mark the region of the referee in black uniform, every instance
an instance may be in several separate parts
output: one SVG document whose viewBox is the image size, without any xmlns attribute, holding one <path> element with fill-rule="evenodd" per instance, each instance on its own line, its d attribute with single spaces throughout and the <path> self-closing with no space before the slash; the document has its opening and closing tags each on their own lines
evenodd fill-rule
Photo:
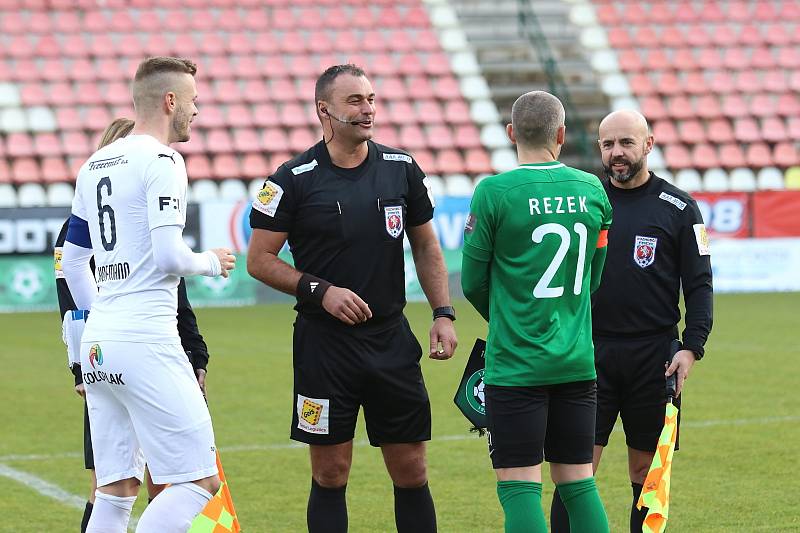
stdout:
<svg viewBox="0 0 800 533">
<path fill-rule="evenodd" d="M 253 231 L 248 254 L 248 273 L 268 285 L 297 297 L 293 344 L 294 392 L 291 438 L 310 444 L 312 480 L 306 520 L 310 533 L 347 531 L 345 490 L 351 464 L 353 438 L 359 406 L 363 406 L 370 444 L 380 446 L 394 487 L 397 531 L 420 533 L 436 531 L 435 511 L 427 482 L 425 443 L 431 436 L 430 406 L 419 363 L 422 351 L 403 314 L 405 291 L 403 237 L 407 234 L 421 285 L 434 312 L 430 338 L 430 358 L 449 359 L 455 350 L 454 310 L 450 305 L 447 275 L 439 243 L 431 224 L 434 202 L 423 172 L 409 154 L 371 141 L 375 112 L 374 91 L 363 70 L 352 64 L 329 67 L 317 80 L 315 91 L 316 110 L 323 128 L 323 140 L 292 160 L 285 163 L 267 180 L 254 202 L 250 220 Z M 276 258 L 287 239 L 293 254 L 295 268 Z"/>
<path fill-rule="evenodd" d="M 178 287 L 177 318 L 178 322 L 177 326 L 182 346 L 194 369 L 200 386 L 205 396 L 205 381 L 207 364 L 209 359 L 208 348 L 198 328 L 196 317 L 188 298 L 185 281 L 182 277 Z M 79 309 L 73 298 L 61 268 L 61 253 L 65 242 L 69 218 L 62 227 L 57 237 L 54 249 L 56 288 L 61 319 L 65 319 L 66 314 Z M 86 469 L 91 471 L 91 490 L 85 508 L 81 524 L 81 533 L 84 533 L 90 519 L 95 496 L 96 484 L 94 461 L 88 414 L 88 410 L 84 401 L 84 464 Z M 131 119 L 116 119 L 107 128 L 101 138 L 98 149 L 128 134 L 135 124 Z M 69 366 L 74 378 L 75 391 L 85 400 L 85 393 L 80 362 Z M 163 489 L 164 485 L 154 485 L 148 474 L 147 479 L 148 497 L 150 501 Z M 94 272 L 94 259 L 89 264 Z M 82 320 L 76 316 L 74 320 Z"/>
<path fill-rule="evenodd" d="M 637 510 L 636 505 L 663 427 L 665 407 L 665 377 L 677 372 L 677 391 L 679 395 L 694 363 L 703 357 L 705 344 L 712 326 L 712 306 L 713 294 L 709 244 L 701 213 L 690 195 L 648 171 L 646 157 L 653 147 L 654 139 L 645 118 L 637 111 L 621 110 L 609 114 L 599 125 L 599 143 L 605 175 L 603 183 L 614 211 L 614 220 L 610 229 L 607 257 L 600 287 L 593 297 L 593 335 L 598 382 L 598 406 L 593 466 L 595 471 L 619 413 L 622 419 L 628 450 L 629 472 L 633 495 L 629 531 L 640 533 L 647 509 Z M 553 533 L 569 532 L 568 516 L 556 494 L 551 515 Z M 667 368 L 671 341 L 677 338 L 680 318 L 679 297 L 682 289 L 685 303 L 685 326 L 681 347 Z M 680 405 L 680 395 L 674 401 Z"/>
</svg>

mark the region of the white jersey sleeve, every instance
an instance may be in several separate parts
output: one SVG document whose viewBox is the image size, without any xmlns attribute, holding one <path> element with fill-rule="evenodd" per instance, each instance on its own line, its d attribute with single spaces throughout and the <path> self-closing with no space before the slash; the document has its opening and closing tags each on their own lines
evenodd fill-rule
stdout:
<svg viewBox="0 0 800 533">
<path fill-rule="evenodd" d="M 148 224 L 151 231 L 157 227 L 173 225 L 184 227 L 186 215 L 186 188 L 187 178 L 185 166 L 179 154 L 173 152 L 170 154 L 160 153 L 148 166 L 145 172 L 145 188 Z"/>
</svg>

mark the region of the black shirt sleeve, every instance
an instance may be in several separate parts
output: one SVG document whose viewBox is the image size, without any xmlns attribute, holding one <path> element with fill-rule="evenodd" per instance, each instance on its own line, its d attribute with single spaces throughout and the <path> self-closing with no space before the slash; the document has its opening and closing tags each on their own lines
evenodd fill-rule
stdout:
<svg viewBox="0 0 800 533">
<path fill-rule="evenodd" d="M 427 222 L 432 219 L 434 206 L 433 203 L 432 195 L 425 181 L 426 175 L 413 159 L 410 168 L 408 182 L 408 226 L 418 226 Z"/>
<path fill-rule="evenodd" d="M 704 346 L 712 327 L 713 315 L 713 295 L 712 272 L 707 237 L 701 214 L 695 201 L 691 200 L 687 207 L 685 221 L 680 230 L 680 275 L 685 304 L 685 328 L 683 332 L 683 347 L 693 351 L 700 359 L 704 354 Z"/>
<path fill-rule="evenodd" d="M 61 249 L 65 242 L 69 219 L 66 220 L 58 235 L 55 243 L 54 258 L 54 266 L 55 280 L 61 321 L 68 311 L 77 309 L 66 281 L 61 272 L 60 259 Z M 70 370 L 74 378 L 74 383 L 76 386 L 82 383 L 82 372 L 80 364 L 73 364 Z"/>
<path fill-rule="evenodd" d="M 293 174 L 285 165 L 281 165 L 276 172 L 267 179 L 253 202 L 250 217 L 250 226 L 255 229 L 264 229 L 277 232 L 290 232 L 293 227 L 297 199 L 295 196 Z"/>
<path fill-rule="evenodd" d="M 194 312 L 188 298 L 185 279 L 181 278 L 178 288 L 178 300 L 177 309 L 178 331 L 183 349 L 188 355 L 194 369 L 206 369 L 209 358 L 207 346 L 199 330 Z"/>
</svg>

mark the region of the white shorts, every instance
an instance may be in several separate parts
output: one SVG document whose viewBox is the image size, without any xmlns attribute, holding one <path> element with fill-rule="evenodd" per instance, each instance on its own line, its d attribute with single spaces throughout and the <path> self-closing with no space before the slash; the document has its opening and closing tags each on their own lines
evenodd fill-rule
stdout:
<svg viewBox="0 0 800 533">
<path fill-rule="evenodd" d="M 165 345 L 114 341 L 102 341 L 95 343 L 81 343 L 81 365 L 85 387 L 98 487 L 133 476 L 142 481 L 146 459 L 154 484 L 190 482 L 217 474 L 215 443 L 210 415 L 192 368 L 181 346 L 176 344 Z"/>
</svg>

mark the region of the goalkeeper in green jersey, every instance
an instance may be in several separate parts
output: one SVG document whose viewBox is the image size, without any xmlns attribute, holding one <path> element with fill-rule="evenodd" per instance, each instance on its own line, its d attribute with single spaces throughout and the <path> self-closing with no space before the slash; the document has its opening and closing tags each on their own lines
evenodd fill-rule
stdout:
<svg viewBox="0 0 800 533">
<path fill-rule="evenodd" d="M 593 478 L 592 457 L 595 430 L 596 390 L 591 324 L 591 293 L 599 284 L 613 212 L 599 178 L 557 162 L 565 137 L 565 111 L 560 101 L 549 93 L 538 91 L 523 94 L 512 106 L 512 123 L 507 126 L 508 137 L 516 145 L 520 167 L 484 180 L 475 189 L 465 230 L 461 284 L 466 297 L 488 322 L 485 381 L 485 395 L 489 437 L 489 454 L 498 479 L 497 492 L 505 514 L 505 532 L 547 532 L 541 504 L 541 463 L 545 458 L 551 465 L 551 476 L 568 510 L 572 532 L 608 532 L 607 518 Z"/>
</svg>

